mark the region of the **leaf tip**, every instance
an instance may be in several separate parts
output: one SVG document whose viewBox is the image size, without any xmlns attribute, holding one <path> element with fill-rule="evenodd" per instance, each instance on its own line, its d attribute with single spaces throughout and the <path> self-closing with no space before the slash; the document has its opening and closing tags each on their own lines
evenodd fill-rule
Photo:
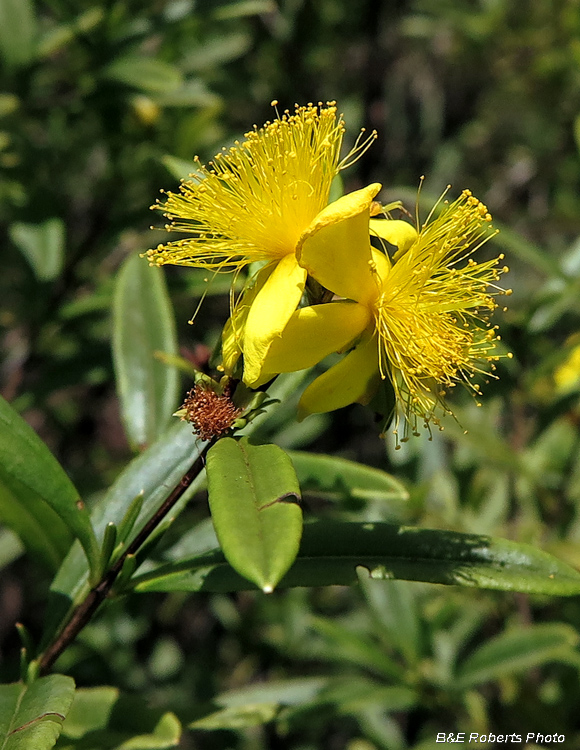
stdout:
<svg viewBox="0 0 580 750">
<path fill-rule="evenodd" d="M 269 594 L 273 593 L 274 587 L 270 584 L 265 584 L 262 589 L 263 593 L 268 594 Z"/>
</svg>

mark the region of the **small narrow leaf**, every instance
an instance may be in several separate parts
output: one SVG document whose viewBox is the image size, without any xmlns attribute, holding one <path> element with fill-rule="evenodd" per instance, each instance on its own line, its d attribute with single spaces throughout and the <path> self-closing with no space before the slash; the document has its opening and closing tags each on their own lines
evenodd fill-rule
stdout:
<svg viewBox="0 0 580 750">
<path fill-rule="evenodd" d="M 280 587 L 335 585 L 349 585 L 357 582 L 357 567 L 362 566 L 372 578 L 383 579 L 394 578 L 499 590 L 565 596 L 580 594 L 580 573 L 547 553 L 528 545 L 486 536 L 447 531 L 415 528 L 383 523 L 352 523 L 325 521 L 305 525 L 299 553 L 294 564 L 280 583 Z M 194 558 L 164 565 L 135 579 L 133 583 L 137 591 L 230 591 L 251 588 L 226 562 L 218 549 Z"/>
<path fill-rule="evenodd" d="M 239 707 L 251 704 L 276 703 L 280 706 L 298 705 L 311 703 L 329 683 L 329 677 L 309 677 L 272 680 L 261 683 L 252 683 L 246 686 L 223 693 L 214 698 L 214 702 L 221 707 Z"/>
<path fill-rule="evenodd" d="M 318 636 L 313 643 L 308 645 L 309 653 L 315 658 L 336 660 L 355 664 L 377 674 L 398 680 L 402 679 L 404 670 L 385 650 L 382 645 L 377 643 L 366 634 L 357 633 L 335 621 L 320 617 L 313 617 L 311 621 L 311 628 Z"/>
<path fill-rule="evenodd" d="M 51 567 L 57 568 L 67 552 L 74 537 L 78 538 L 84 549 L 92 570 L 96 569 L 98 558 L 97 542 L 86 510 L 69 478 L 43 442 L 32 429 L 10 406 L 6 401 L 0 398 L 0 453 L 2 460 L 0 467 L 0 518 L 16 532 L 30 551 Z"/>
<path fill-rule="evenodd" d="M 118 526 L 117 533 L 118 541 L 124 543 L 127 538 L 132 531 L 142 509 L 144 500 L 143 494 L 141 491 L 135 498 L 129 506 Z"/>
<path fill-rule="evenodd" d="M 225 729 L 234 730 L 263 725 L 273 720 L 278 712 L 279 708 L 276 703 L 262 703 L 250 704 L 225 708 L 210 714 L 189 724 L 189 729 L 210 730 L 216 730 Z"/>
<path fill-rule="evenodd" d="M 232 438 L 225 438 L 218 441 L 210 450 L 207 457 L 207 470 L 209 501 L 215 530 L 225 556 L 236 570 L 266 592 L 271 592 L 292 564 L 298 550 L 302 529 L 302 514 L 299 504 L 299 487 L 291 461 L 282 449 L 274 445 L 253 446 L 246 437 L 238 442 Z"/>
<path fill-rule="evenodd" d="M 37 680 L 30 685 L 19 683 L 0 685 L 0 747 L 4 750 L 48 750 L 53 747 L 61 731 L 63 722 L 73 701 L 75 688 L 73 679 L 63 675 L 51 675 Z"/>
<path fill-rule="evenodd" d="M 13 223 L 9 229 L 10 238 L 21 251 L 29 263 L 38 279 L 42 281 L 51 281 L 58 277 L 62 269 L 64 260 L 65 240 L 65 227 L 63 221 L 59 218 L 52 218 L 40 224 Z"/>
<path fill-rule="evenodd" d="M 366 600 L 372 613 L 379 624 L 381 632 L 389 643 L 400 651 L 408 662 L 416 663 L 422 654 L 421 629 L 417 603 L 414 596 L 414 590 L 407 582 L 390 580 L 372 580 L 365 569 L 360 570 L 360 583 Z"/>
<path fill-rule="evenodd" d="M 104 76 L 109 79 L 149 93 L 166 93 L 177 89 L 183 82 L 182 75 L 178 68 L 159 59 L 133 54 L 115 59 L 104 71 Z"/>
<path fill-rule="evenodd" d="M 132 554 L 129 554 L 124 558 L 121 570 L 115 582 L 113 589 L 114 594 L 118 594 L 123 591 L 125 587 L 129 582 L 137 567 L 137 560 L 136 556 Z"/>
<path fill-rule="evenodd" d="M 179 382 L 176 368 L 159 361 L 154 355 L 157 350 L 173 355 L 177 355 L 177 343 L 173 313 L 166 289 L 162 269 L 148 266 L 146 261 L 135 255 L 127 259 L 118 275 L 113 304 L 113 350 L 115 370 L 123 420 L 130 442 L 137 447 L 142 447 L 153 442 L 165 429 L 177 405 Z"/>
<path fill-rule="evenodd" d="M 480 646 L 475 652 L 462 663 L 457 678 L 457 684 L 460 689 L 469 688 L 494 679 L 542 665 L 548 662 L 566 660 L 571 651 L 578 645 L 579 637 L 573 627 L 562 623 L 544 623 L 531 625 L 530 627 L 506 632 Z"/>
<path fill-rule="evenodd" d="M 105 573 L 110 563 L 112 554 L 117 542 L 117 526 L 111 522 L 106 525 L 101 548 L 99 563 L 99 579 Z"/>
</svg>

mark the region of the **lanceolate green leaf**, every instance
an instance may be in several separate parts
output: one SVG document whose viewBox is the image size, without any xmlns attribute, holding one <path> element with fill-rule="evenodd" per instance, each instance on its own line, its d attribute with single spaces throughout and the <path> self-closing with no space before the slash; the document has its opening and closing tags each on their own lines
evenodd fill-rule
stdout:
<svg viewBox="0 0 580 750">
<path fill-rule="evenodd" d="M 485 643 L 463 662 L 457 676 L 457 684 L 460 689 L 467 688 L 552 661 L 565 661 L 579 641 L 579 636 L 572 626 L 561 623 L 542 623 L 506 632 Z"/>
<path fill-rule="evenodd" d="M 310 491 L 347 500 L 351 498 L 356 500 L 407 501 L 409 494 L 403 484 L 393 476 L 381 470 L 338 457 L 300 451 L 288 451 L 293 463 L 303 492 Z"/>
<path fill-rule="evenodd" d="M 146 261 L 135 255 L 128 258 L 120 271 L 115 290 L 113 309 L 113 350 L 115 370 L 123 420 L 130 442 L 137 447 L 143 447 L 153 442 L 165 429 L 177 405 L 179 382 L 176 368 L 158 360 L 155 355 L 157 351 L 172 355 L 177 355 L 177 344 L 173 313 L 166 289 L 162 270 L 148 265 Z"/>
<path fill-rule="evenodd" d="M 213 702 L 218 709 L 191 723 L 189 728 L 208 730 L 233 729 L 264 724 L 274 719 L 280 711 L 284 709 L 284 721 L 290 719 L 295 726 L 300 724 L 308 714 L 314 711 L 327 711 L 331 705 L 342 714 L 354 712 L 370 705 L 380 705 L 384 711 L 407 711 L 418 703 L 418 696 L 415 691 L 405 686 L 391 685 L 364 677 L 350 675 L 346 678 L 320 677 L 308 677 L 277 681 L 273 680 L 224 693 L 215 697 Z"/>
<path fill-rule="evenodd" d="M 27 549 L 53 568 L 57 568 L 64 557 L 75 537 L 79 539 L 92 569 L 96 566 L 98 557 L 97 544 L 88 514 L 74 486 L 45 444 L 32 429 L 10 406 L 6 401 L 0 398 L 0 518 L 20 536 Z"/>
<path fill-rule="evenodd" d="M 372 578 L 394 578 L 489 589 L 558 595 L 576 595 L 580 593 L 580 573 L 546 553 L 528 545 L 491 537 L 447 531 L 423 529 L 380 523 L 317 522 L 305 526 L 298 556 L 294 564 L 280 583 L 280 587 L 329 585 L 336 584 L 349 585 L 357 581 L 357 567 L 366 568 Z M 137 591 L 226 591 L 246 589 L 250 586 L 229 567 L 219 549 L 191 559 L 169 564 L 136 578 L 134 582 Z"/>
<path fill-rule="evenodd" d="M 37 680 L 30 685 L 19 683 L 0 686 L 0 749 L 5 750 L 48 750 L 52 748 L 62 729 L 62 724 L 73 701 L 75 687 L 73 678 L 62 675 L 52 675 Z"/>
<path fill-rule="evenodd" d="M 64 259 L 65 241 L 65 224 L 60 218 L 51 218 L 40 224 L 15 223 L 10 226 L 9 233 L 12 240 L 19 248 L 30 264 L 38 279 L 44 281 L 50 281 L 58 277 L 61 271 Z"/>
<path fill-rule="evenodd" d="M 215 530 L 225 556 L 236 570 L 266 592 L 271 592 L 291 565 L 297 553 L 302 530 L 302 514 L 299 504 L 299 487 L 291 461 L 281 448 L 274 445 L 252 446 L 245 437 L 238 441 L 226 437 L 218 441 L 210 450 L 207 457 L 207 472 L 209 501 Z"/>
<path fill-rule="evenodd" d="M 137 89 L 152 93 L 164 93 L 168 91 L 172 91 L 180 86 L 182 82 L 182 75 L 178 68 L 162 60 L 135 54 L 130 54 L 113 61 L 104 71 L 103 75 L 107 78 Z"/>
<path fill-rule="evenodd" d="M 371 611 L 379 624 L 381 633 L 389 644 L 399 650 L 404 656 L 407 662 L 414 663 L 420 659 L 422 652 L 422 635 L 417 603 L 414 588 L 401 581 L 390 580 L 376 581 L 369 578 L 365 570 L 360 570 L 360 581 L 364 596 Z"/>
</svg>

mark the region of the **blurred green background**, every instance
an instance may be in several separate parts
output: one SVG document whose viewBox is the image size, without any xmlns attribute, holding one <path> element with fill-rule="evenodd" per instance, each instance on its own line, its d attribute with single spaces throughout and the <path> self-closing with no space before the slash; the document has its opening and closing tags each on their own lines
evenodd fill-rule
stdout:
<svg viewBox="0 0 580 750">
<path fill-rule="evenodd" d="M 290 448 L 312 448 L 386 469 L 403 480 L 411 498 L 406 502 L 306 496 L 305 513 L 355 519 L 403 520 L 412 524 L 492 534 L 535 544 L 580 567 L 580 459 L 579 455 L 580 331 L 580 0 L 356 0 L 109 0 L 0 0 L 0 211 L 2 259 L 0 274 L 1 392 L 47 442 L 90 504 L 134 455 L 121 415 L 111 349 L 113 296 L 123 261 L 158 243 L 165 233 L 148 228 L 160 219 L 148 210 L 161 189 L 174 189 L 197 153 L 204 162 L 247 130 L 272 117 L 271 99 L 290 109 L 296 103 L 335 99 L 347 123 L 347 148 L 363 127 L 378 130 L 378 141 L 344 176 L 347 191 L 380 180 L 383 201 L 401 198 L 413 213 L 420 176 L 425 175 L 423 198 L 426 210 L 449 183 L 454 197 L 466 186 L 487 204 L 501 232 L 489 252 L 504 252 L 512 270 L 506 282 L 515 290 L 507 312 L 497 317 L 513 361 L 503 361 L 478 410 L 467 394 L 456 394 L 453 405 L 460 424 L 450 423 L 444 433 L 413 439 L 396 452 L 391 438 L 382 439 L 370 413 L 358 406 L 295 424 L 292 401 L 260 427 L 260 436 Z M 563 733 L 568 747 L 580 747 L 577 730 L 580 602 L 386 581 L 356 588 L 300 589 L 271 595 L 151 595 L 114 602 L 85 631 L 57 665 L 84 686 L 112 684 L 190 722 L 226 691 L 239 690 L 238 701 L 277 704 L 270 723 L 238 719 L 239 728 L 187 732 L 181 748 L 403 750 L 435 747 L 436 732 Z M 18 644 L 12 624 L 21 619 L 39 631 L 51 567 L 26 558 L 13 534 L 0 528 L 0 674 L 3 682 L 17 678 Z M 227 285 L 213 284 L 193 327 L 186 325 L 205 286 L 201 271 L 171 268 L 165 272 L 182 356 L 204 365 L 228 313 Z M 165 544 L 167 549 L 208 513 L 202 495 L 180 518 Z M 456 668 L 475 654 L 471 680 L 456 680 Z M 510 642 L 513 632 L 528 633 L 529 642 Z"/>
</svg>

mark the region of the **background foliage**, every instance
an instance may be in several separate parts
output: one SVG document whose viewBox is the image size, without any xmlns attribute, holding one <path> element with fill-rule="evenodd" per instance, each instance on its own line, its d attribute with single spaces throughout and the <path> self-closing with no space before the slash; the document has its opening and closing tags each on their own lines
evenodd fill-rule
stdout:
<svg viewBox="0 0 580 750">
<path fill-rule="evenodd" d="M 508 256 L 514 293 L 502 322 L 502 337 L 515 356 L 485 390 L 482 409 L 457 393 L 455 405 L 461 427 L 450 422 L 443 433 L 411 440 L 396 452 L 390 436 L 382 440 L 369 412 L 357 407 L 295 423 L 292 400 L 257 428 L 259 436 L 287 448 L 311 448 L 388 470 L 402 480 L 409 494 L 315 490 L 305 498 L 306 514 L 342 519 L 386 520 L 500 536 L 536 545 L 580 567 L 579 358 L 574 347 L 580 343 L 580 3 L 576 0 L 414 0 L 394 2 L 371 0 L 153 0 L 0 0 L 0 209 L 2 256 L 0 300 L 2 394 L 48 444 L 88 503 L 96 501 L 134 454 L 161 433 L 188 382 L 158 363 L 167 381 L 160 392 L 138 353 L 160 349 L 205 364 L 227 314 L 229 299 L 217 282 L 211 288 L 193 328 L 186 324 L 206 286 L 201 272 L 169 268 L 166 277 L 177 329 L 162 280 L 134 256 L 161 240 L 148 208 L 161 188 L 174 189 L 178 178 L 188 173 L 194 153 L 206 160 L 249 128 L 271 117 L 270 99 L 290 108 L 296 102 L 336 99 L 353 141 L 360 127 L 377 128 L 379 141 L 344 177 L 349 191 L 374 180 L 384 183 L 383 200 L 403 198 L 412 213 L 420 174 L 425 174 L 425 205 L 451 182 L 454 195 L 466 186 L 487 203 L 502 232 L 494 243 Z M 579 703 L 578 601 L 454 589 L 402 582 L 362 582 L 361 587 L 335 587 L 260 594 L 144 594 L 110 603 L 59 661 L 57 669 L 99 693 L 80 695 L 58 748 L 122 747 L 174 748 L 180 724 L 198 723 L 180 739 L 182 748 L 347 748 L 351 750 L 431 748 L 438 731 L 561 732 L 576 747 L 575 720 Z M 18 679 L 16 620 L 40 634 L 48 584 L 68 544 L 64 526 L 54 546 L 26 556 L 16 535 L 0 528 L 0 676 L 3 683 Z M 207 545 L 206 502 L 199 493 L 155 553 L 161 561 Z M 149 316 L 140 291 L 153 288 L 163 314 Z M 146 322 L 137 338 L 125 334 L 134 310 Z M 83 703 L 102 706 L 88 733 Z M 126 382 L 142 383 L 138 397 L 129 403 Z"/>
</svg>

